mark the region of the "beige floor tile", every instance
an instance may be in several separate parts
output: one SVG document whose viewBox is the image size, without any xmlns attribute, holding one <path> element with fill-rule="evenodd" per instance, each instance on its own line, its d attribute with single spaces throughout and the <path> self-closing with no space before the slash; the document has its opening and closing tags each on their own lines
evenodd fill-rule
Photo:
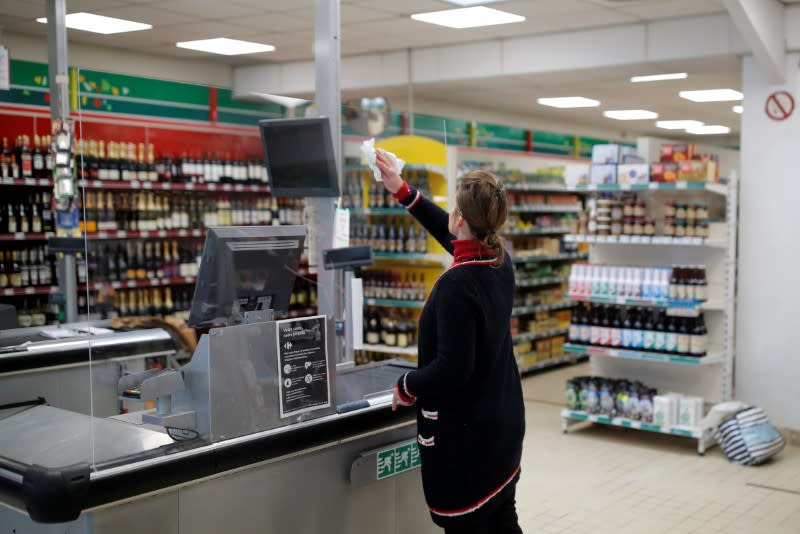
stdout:
<svg viewBox="0 0 800 534">
<path fill-rule="evenodd" d="M 635 431 L 593 426 L 574 427 L 565 435 L 561 433 L 560 411 L 564 393 L 564 381 L 570 377 L 588 374 L 588 365 L 576 365 L 524 379 L 527 427 L 523 456 L 523 475 L 516 491 L 520 522 L 525 532 L 615 534 L 630 532 L 653 534 L 739 532 L 800 533 L 800 495 L 749 486 L 748 482 L 788 490 L 800 489 L 800 447 L 789 447 L 771 464 L 759 467 L 743 467 L 729 463 L 718 448 L 711 449 L 704 457 L 697 457 L 693 441 Z"/>
</svg>

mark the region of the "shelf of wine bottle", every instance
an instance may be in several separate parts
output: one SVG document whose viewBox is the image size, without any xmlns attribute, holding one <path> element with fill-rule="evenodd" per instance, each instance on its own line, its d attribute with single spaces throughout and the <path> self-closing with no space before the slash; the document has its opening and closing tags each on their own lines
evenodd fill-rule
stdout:
<svg viewBox="0 0 800 534">
<path fill-rule="evenodd" d="M 563 301 L 549 304 L 545 304 L 534 306 L 520 306 L 512 308 L 512 316 L 517 316 L 557 310 L 569 309 L 575 306 L 573 302 L 565 300 Z"/>
<path fill-rule="evenodd" d="M 89 283 L 91 284 L 79 284 L 78 288 L 81 292 L 87 290 L 96 291 L 111 288 L 115 289 L 132 288 L 161 287 L 194 284 L 196 281 L 196 277 L 176 277 L 156 279 L 116 281 Z"/>
<path fill-rule="evenodd" d="M 515 343 L 522 343 L 527 341 L 531 341 L 569 334 L 569 328 L 558 328 L 543 331 L 541 332 L 531 332 L 523 333 L 512 336 L 512 341 Z"/>
<path fill-rule="evenodd" d="M 517 287 L 535 287 L 558 284 L 568 281 L 568 276 L 556 276 L 554 277 L 546 277 L 527 279 L 517 279 L 516 284 Z"/>
<path fill-rule="evenodd" d="M 694 365 L 708 365 L 720 363 L 722 359 L 720 354 L 710 353 L 703 357 L 689 356 L 684 356 L 673 354 L 604 347 L 603 346 L 587 345 L 565 344 L 563 349 L 568 352 L 587 355 L 637 360 L 642 361 L 679 364 Z"/>
<path fill-rule="evenodd" d="M 383 307 L 399 308 L 418 309 L 424 307 L 426 301 L 412 300 L 382 299 L 367 298 L 364 302 L 365 305 Z"/>
<path fill-rule="evenodd" d="M 667 309 L 667 315 L 684 316 L 693 316 L 699 313 L 704 306 L 702 301 L 687 300 L 651 299 L 592 295 L 588 296 L 582 295 L 567 294 L 567 298 L 572 301 L 579 302 L 587 302 L 599 304 L 613 304 L 617 305 L 662 308 Z"/>
<path fill-rule="evenodd" d="M 17 232 L 12 234 L 4 233 L 6 234 L 0 234 L 0 241 L 45 241 L 49 238 L 55 236 L 55 234 L 50 232 L 44 233 L 34 233 L 30 232 L 26 233 L 21 232 Z"/>
<path fill-rule="evenodd" d="M 701 247 L 723 248 L 727 246 L 727 242 L 723 240 L 714 240 L 695 237 L 677 237 L 655 236 L 622 236 L 584 235 L 568 235 L 564 236 L 565 242 L 574 243 L 605 244 L 632 245 L 684 246 Z"/>
<path fill-rule="evenodd" d="M 511 213 L 578 213 L 582 211 L 582 206 L 578 204 L 571 205 L 567 204 L 521 204 L 510 206 L 508 211 Z"/>
<path fill-rule="evenodd" d="M 519 251 L 514 253 L 512 257 L 512 263 L 532 263 L 552 261 L 558 261 L 579 260 L 588 258 L 588 254 L 575 252 L 562 253 L 550 255 L 536 255 L 527 253 L 523 251 Z"/>
<path fill-rule="evenodd" d="M 571 227 L 559 226 L 555 226 L 549 227 L 540 228 L 536 227 L 526 228 L 510 228 L 504 229 L 501 233 L 502 235 L 511 236 L 549 235 L 556 234 L 566 234 L 571 231 Z"/>
<path fill-rule="evenodd" d="M 51 187 L 55 184 L 52 179 L 42 178 L 20 178 L 16 179 L 10 178 L 0 178 L 0 185 L 12 186 L 35 187 Z"/>
<path fill-rule="evenodd" d="M 346 208 L 353 215 L 384 215 L 388 216 L 399 215 L 403 215 L 407 214 L 407 210 L 402 207 L 389 207 L 385 208 Z"/>
<path fill-rule="evenodd" d="M 578 192 L 585 191 L 589 192 L 594 191 L 624 192 L 631 191 L 639 192 L 652 191 L 684 191 L 688 190 L 697 191 L 706 191 L 722 195 L 727 195 L 728 189 L 726 184 L 706 182 L 691 182 L 682 181 L 678 182 L 654 182 L 639 184 L 580 184 L 567 187 L 566 190 Z"/>
<path fill-rule="evenodd" d="M 279 318 L 284 317 L 288 318 L 292 318 L 312 316 L 317 314 L 317 308 L 313 307 L 311 308 L 291 309 L 285 314 L 277 314 Z"/>
<path fill-rule="evenodd" d="M 363 348 L 357 349 L 360 350 L 391 354 L 400 354 L 412 356 L 418 356 L 418 351 L 417 347 L 410 347 L 402 348 L 395 346 L 391 346 L 379 344 L 368 344 L 364 343 Z"/>
<path fill-rule="evenodd" d="M 186 229 L 170 230 L 146 231 L 99 231 L 88 234 L 89 239 L 117 240 L 130 239 L 163 238 L 183 238 L 192 237 L 197 238 L 206 236 L 206 230 L 184 228 Z"/>
<path fill-rule="evenodd" d="M 130 181 L 96 180 L 80 180 L 77 184 L 81 187 L 92 190 L 137 190 L 172 191 L 220 192 L 245 193 L 260 193 L 269 194 L 271 190 L 269 186 L 265 185 L 218 183 L 167 182 L 155 182 L 134 180 Z"/>
<path fill-rule="evenodd" d="M 14 296 L 37 295 L 44 295 L 58 292 L 58 286 L 28 286 L 30 287 L 18 288 L 5 288 L 0 290 L 0 294 L 4 296 Z"/>
<path fill-rule="evenodd" d="M 584 356 L 573 354 L 566 354 L 564 355 L 552 358 L 526 365 L 520 365 L 519 367 L 520 373 L 526 373 L 550 368 L 561 365 L 575 363 L 583 359 Z M 519 355 L 517 359 L 524 360 L 526 357 L 535 356 L 535 352 L 526 354 Z"/>
</svg>

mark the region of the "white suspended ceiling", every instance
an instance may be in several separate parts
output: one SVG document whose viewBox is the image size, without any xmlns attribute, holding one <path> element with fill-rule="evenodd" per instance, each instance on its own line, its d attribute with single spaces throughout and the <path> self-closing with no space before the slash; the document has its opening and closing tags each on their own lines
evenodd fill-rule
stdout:
<svg viewBox="0 0 800 534">
<path fill-rule="evenodd" d="M 740 65 L 735 55 L 670 64 L 651 55 L 641 68 L 602 69 L 594 73 L 588 64 L 580 72 L 541 75 L 478 72 L 474 79 L 415 83 L 414 96 L 463 106 L 574 123 L 586 123 L 615 132 L 665 133 L 654 129 L 651 121 L 623 123 L 602 117 L 602 109 L 642 108 L 658 112 L 665 119 L 698 119 L 710 124 L 724 124 L 738 131 L 739 117 L 730 113 L 730 104 L 691 104 L 676 97 L 679 90 L 725 87 L 740 89 Z M 70 42 L 174 58 L 199 59 L 237 66 L 277 63 L 300 64 L 313 58 L 313 0 L 67 0 L 68 12 L 84 11 L 153 24 L 153 30 L 108 36 L 70 30 Z M 629 26 L 651 21 L 725 13 L 720 0 L 509 0 L 491 5 L 528 18 L 523 23 L 464 30 L 449 29 L 411 20 L 409 14 L 456 7 L 441 0 L 341 0 L 342 57 L 480 42 L 598 28 Z M 44 15 L 45 0 L 0 0 L 0 26 L 4 31 L 45 37 L 46 27 L 33 20 Z M 278 47 L 275 52 L 234 57 L 213 56 L 175 47 L 175 41 L 223 37 L 268 43 Z M 577 95 L 600 99 L 604 107 L 591 110 L 554 110 L 534 104 L 537 97 Z M 691 72 L 688 80 L 631 85 L 627 80 L 630 76 L 676 70 Z M 396 84 L 377 85 L 369 91 L 346 91 L 345 96 L 384 94 L 396 100 L 404 98 L 408 90 Z M 589 60 L 603 52 L 589 41 L 574 52 Z M 518 52 L 547 58 L 551 51 L 534 48 Z M 674 37 L 674 48 L 692 46 L 677 33 Z M 800 12 L 791 15 L 800 20 Z"/>
</svg>

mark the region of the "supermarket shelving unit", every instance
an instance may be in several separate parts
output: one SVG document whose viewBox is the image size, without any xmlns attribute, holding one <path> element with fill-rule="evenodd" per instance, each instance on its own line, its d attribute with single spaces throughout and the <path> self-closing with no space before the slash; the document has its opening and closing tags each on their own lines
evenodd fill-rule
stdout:
<svg viewBox="0 0 800 534">
<path fill-rule="evenodd" d="M 638 266 L 701 263 L 707 266 L 709 284 L 708 301 L 702 303 L 616 298 L 572 299 L 628 306 L 645 306 L 666 308 L 669 315 L 696 316 L 700 311 L 707 312 L 706 321 L 709 333 L 709 352 L 702 358 L 601 347 L 567 344 L 565 350 L 591 356 L 592 375 L 601 376 L 620 376 L 641 381 L 664 391 L 676 391 L 703 397 L 708 403 L 732 399 L 733 384 L 738 194 L 738 182 L 735 174 L 725 184 L 709 183 L 647 184 L 630 187 L 610 186 L 570 188 L 587 192 L 602 191 L 634 191 L 668 195 L 675 199 L 704 195 L 724 213 L 724 222 L 716 225 L 716 235 L 707 240 L 656 238 L 646 239 L 580 236 L 568 236 L 569 240 L 590 243 L 590 263 Z M 647 423 L 564 409 L 561 414 L 564 432 L 577 422 L 590 422 L 693 438 L 698 441 L 698 453 L 702 455 L 712 442 L 711 429 L 678 427 L 664 428 Z"/>
<path fill-rule="evenodd" d="M 546 194 L 551 193 L 559 194 L 574 193 L 563 185 L 560 171 L 546 173 L 555 183 L 538 183 L 538 174 L 542 168 L 588 163 L 585 159 L 513 151 L 470 147 L 450 147 L 450 159 L 461 165 L 466 162 L 477 162 L 492 165 L 494 171 L 504 182 L 504 187 L 509 195 L 530 192 Z M 530 277 L 525 276 L 524 270 L 544 264 L 567 264 L 588 259 L 588 254 L 581 252 L 563 252 L 556 254 L 545 254 L 515 246 L 509 249 L 518 274 L 516 284 L 518 289 L 523 290 L 555 288 L 567 281 L 565 275 Z M 515 351 L 521 373 L 540 371 L 585 360 L 587 355 L 572 352 L 560 351 L 543 359 L 534 346 L 532 351 Z M 530 214 L 537 215 L 566 215 L 579 213 L 583 208 L 582 202 L 560 204 L 546 202 L 525 203 L 509 206 L 509 218 Z M 549 237 L 564 242 L 571 229 L 568 225 L 559 224 L 550 226 L 505 227 L 500 234 L 508 241 L 529 237 Z M 573 309 L 576 304 L 572 301 L 566 299 L 555 302 L 529 306 L 516 306 L 511 314 L 521 321 L 532 320 L 536 313 Z M 515 347 L 527 342 L 567 335 L 568 331 L 563 328 L 534 329 L 530 332 L 523 332 L 512 337 Z M 505 169 L 519 169 L 522 174 L 514 172 L 513 181 Z M 457 180 L 453 180 L 450 193 L 453 202 Z M 459 175 L 459 168 L 454 175 Z"/>
</svg>

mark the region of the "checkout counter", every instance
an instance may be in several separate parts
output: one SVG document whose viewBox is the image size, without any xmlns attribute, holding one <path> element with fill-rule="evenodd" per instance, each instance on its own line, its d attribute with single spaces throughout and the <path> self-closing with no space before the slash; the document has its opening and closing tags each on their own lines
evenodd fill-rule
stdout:
<svg viewBox="0 0 800 534">
<path fill-rule="evenodd" d="M 206 328 L 189 363 L 179 368 L 128 374 L 116 381 L 117 399 L 154 400 L 157 409 L 104 417 L 33 401 L 0 409 L 0 526 L 7 531 L 43 533 L 164 532 L 206 533 L 230 532 L 360 534 L 403 532 L 436 532 L 422 494 L 413 409 L 391 410 L 392 389 L 399 376 L 410 368 L 408 363 L 392 361 L 357 367 L 336 365 L 336 332 L 332 318 L 323 316 L 274 321 L 273 311 L 287 308 L 304 242 L 306 227 L 211 228 L 206 242 L 189 324 Z"/>
</svg>

